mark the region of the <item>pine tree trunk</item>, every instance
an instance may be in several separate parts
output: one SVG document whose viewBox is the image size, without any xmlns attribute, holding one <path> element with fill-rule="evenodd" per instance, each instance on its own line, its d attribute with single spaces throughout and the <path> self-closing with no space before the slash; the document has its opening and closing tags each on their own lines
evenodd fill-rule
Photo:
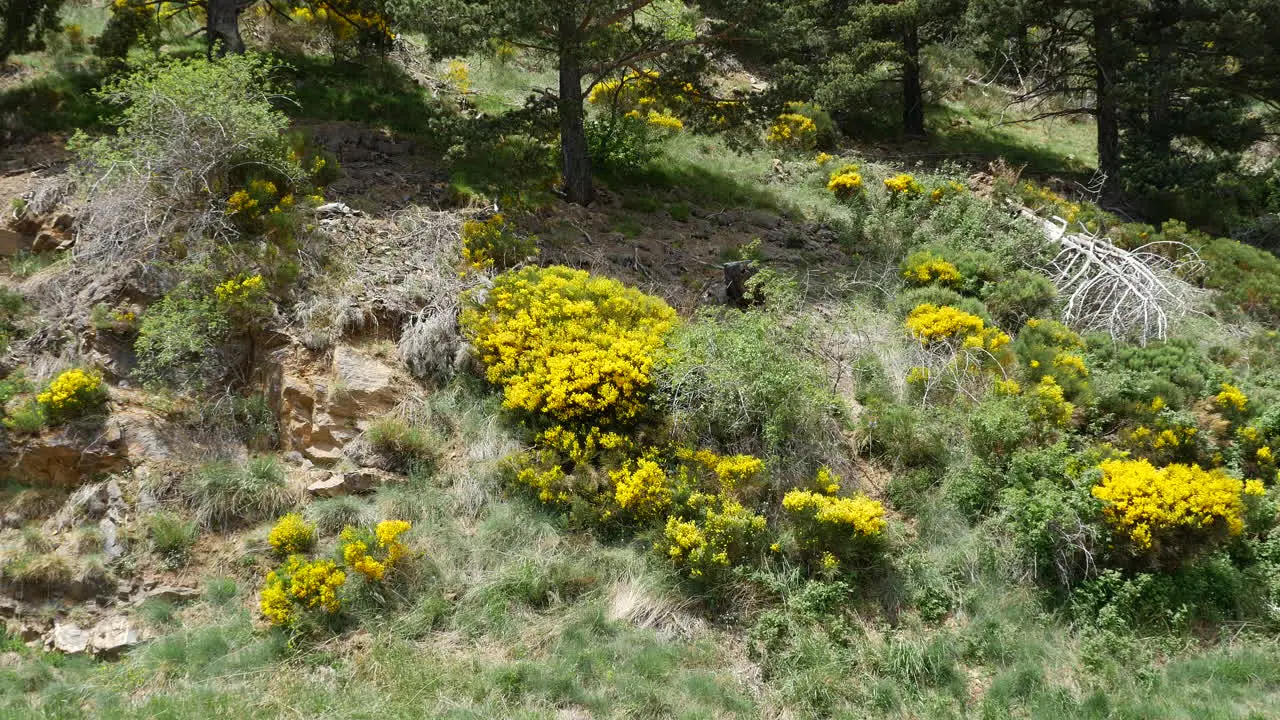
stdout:
<svg viewBox="0 0 1280 720">
<path fill-rule="evenodd" d="M 582 75 L 575 21 L 567 12 L 560 18 L 559 27 L 560 44 L 559 53 L 559 87 L 558 108 L 562 154 L 563 192 L 569 202 L 581 205 L 588 205 L 593 197 L 592 177 L 584 123 L 584 112 L 581 81 Z"/>
<path fill-rule="evenodd" d="M 241 54 L 246 50 L 238 26 L 239 16 L 245 6 L 241 0 L 208 0 L 206 13 L 207 17 L 206 31 L 210 55 L 216 54 L 222 56 L 228 53 Z"/>
<path fill-rule="evenodd" d="M 914 19 L 908 21 L 904 30 L 903 43 L 905 59 L 903 65 L 903 119 L 904 133 L 909 136 L 925 136 L 923 96 L 919 54 L 918 29 Z"/>
<path fill-rule="evenodd" d="M 1095 14 L 1094 19 L 1096 114 L 1098 169 L 1106 176 L 1106 193 L 1113 194 L 1120 190 L 1120 137 L 1118 111 L 1115 90 L 1116 75 L 1119 71 L 1118 55 L 1114 43 L 1112 19 L 1102 14 Z"/>
</svg>

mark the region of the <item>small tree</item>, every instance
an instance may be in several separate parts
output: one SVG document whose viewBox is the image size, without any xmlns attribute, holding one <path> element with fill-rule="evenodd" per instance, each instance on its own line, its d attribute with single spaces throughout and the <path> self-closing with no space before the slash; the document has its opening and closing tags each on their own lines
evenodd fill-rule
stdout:
<svg viewBox="0 0 1280 720">
<path fill-rule="evenodd" d="M 58 19 L 63 0 L 0 0 L 0 63 L 4 62 L 10 54 L 41 48 L 43 35 L 58 28 L 59 24 Z"/>
<path fill-rule="evenodd" d="M 533 0 L 517 3 L 500 0 L 465 2 L 458 0 L 419 0 L 420 24 L 433 38 L 435 51 L 440 54 L 463 53 L 495 38 L 556 60 L 558 71 L 558 88 L 542 90 L 544 96 L 554 102 L 559 122 L 564 195 L 571 203 L 586 204 L 593 198 L 593 188 L 585 125 L 584 100 L 596 84 L 626 68 L 638 70 L 661 63 L 682 64 L 688 70 L 690 57 L 683 52 L 724 37 L 724 22 L 697 23 L 685 4 L 671 0 Z M 716 3 L 721 17 L 741 16 L 752 4 L 743 0 Z"/>
</svg>

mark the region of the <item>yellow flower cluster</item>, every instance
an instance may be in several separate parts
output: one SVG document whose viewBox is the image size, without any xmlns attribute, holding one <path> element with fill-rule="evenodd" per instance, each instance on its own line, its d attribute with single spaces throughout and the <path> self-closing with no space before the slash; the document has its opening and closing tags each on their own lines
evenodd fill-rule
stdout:
<svg viewBox="0 0 1280 720">
<path fill-rule="evenodd" d="M 813 120 L 806 116 L 798 113 L 783 113 L 777 117 L 767 130 L 766 141 L 770 144 L 786 150 L 810 150 L 816 144 L 818 129 Z"/>
<path fill-rule="evenodd" d="M 326 27 L 336 39 L 344 41 L 352 40 L 360 33 L 372 33 L 388 40 L 394 40 L 397 36 L 391 31 L 387 18 L 376 12 L 365 12 L 349 0 L 324 0 L 313 5 L 293 8 L 290 13 L 292 17 L 300 21 Z"/>
<path fill-rule="evenodd" d="M 624 77 L 604 80 L 594 86 L 588 96 L 588 102 L 594 105 L 607 105 L 626 117 L 646 122 L 650 126 L 673 132 L 683 130 L 684 124 L 677 112 L 688 103 L 691 97 L 695 98 L 700 94 L 692 85 L 685 83 L 680 92 L 671 93 L 659 84 L 661 73 L 647 69 L 629 71 Z"/>
<path fill-rule="evenodd" d="M 1235 386 L 1225 382 L 1221 384 L 1220 392 L 1216 396 L 1216 401 L 1219 406 L 1225 409 L 1233 409 L 1238 412 L 1243 412 L 1247 410 L 1248 404 L 1248 399 L 1242 391 Z"/>
<path fill-rule="evenodd" d="M 1044 375 L 1036 387 L 1031 410 L 1031 416 L 1033 420 L 1044 422 L 1060 428 L 1069 424 L 1075 409 L 1073 404 L 1065 400 L 1064 391 L 1052 375 Z"/>
<path fill-rule="evenodd" d="M 1089 371 L 1084 360 L 1080 355 L 1064 352 L 1056 355 L 1052 364 L 1057 368 L 1072 373 L 1082 377 L 1088 377 Z"/>
<path fill-rule="evenodd" d="M 834 159 L 834 156 L 825 152 L 819 152 L 814 159 L 815 163 L 820 167 L 825 166 Z"/>
<path fill-rule="evenodd" d="M 1009 378 L 996 381 L 993 387 L 995 393 L 999 395 L 1010 396 L 1015 396 L 1020 394 L 1022 390 L 1021 385 L 1015 379 Z"/>
<path fill-rule="evenodd" d="M 902 276 L 916 285 L 927 285 L 935 282 L 942 285 L 954 285 L 962 279 L 960 272 L 954 264 L 928 251 L 922 251 L 911 255 L 907 258 Z"/>
<path fill-rule="evenodd" d="M 577 464 L 587 463 L 593 460 L 599 452 L 631 447 L 630 441 L 620 434 L 612 431 L 603 431 L 598 426 L 578 431 L 563 425 L 556 425 L 538 434 L 535 442 L 541 447 L 553 450 Z"/>
<path fill-rule="evenodd" d="M 411 523 L 403 520 L 386 520 L 378 523 L 371 536 L 367 531 L 359 530 L 352 526 L 345 527 L 339 536 L 339 547 L 345 564 L 371 581 L 381 581 L 400 559 L 407 555 L 408 549 L 398 538 L 412 528 Z M 376 550 L 381 560 L 370 553 L 371 546 Z"/>
<path fill-rule="evenodd" d="M 849 164 L 830 174 L 827 186 L 827 190 L 842 200 L 848 200 L 860 195 L 863 188 L 863 182 L 857 165 Z"/>
<path fill-rule="evenodd" d="M 499 275 L 482 305 L 469 307 L 463 312 L 462 325 L 480 352 L 489 380 L 504 387 L 506 407 L 545 414 L 562 421 L 596 418 L 600 425 L 631 419 L 644 408 L 644 397 L 652 382 L 652 372 L 664 346 L 664 338 L 677 319 L 674 311 L 663 301 L 613 280 L 560 266 L 528 268 Z"/>
<path fill-rule="evenodd" d="M 257 299 L 265 293 L 264 278 L 259 274 L 241 279 L 230 279 L 217 285 L 214 290 L 215 297 L 220 304 L 229 305 L 239 305 L 248 303 Z"/>
<path fill-rule="evenodd" d="M 901 196 L 907 196 L 923 194 L 924 188 L 912 175 L 903 173 L 883 180 L 884 185 L 891 195 L 896 197 Z"/>
<path fill-rule="evenodd" d="M 962 183 L 955 181 L 947 181 L 947 182 L 932 189 L 930 193 L 930 200 L 934 203 L 940 203 L 948 197 L 962 194 L 967 191 L 967 187 Z"/>
<path fill-rule="evenodd" d="M 720 492 L 732 494 L 741 488 L 752 484 L 759 478 L 764 468 L 763 462 L 757 457 L 742 454 L 727 456 L 720 456 L 708 450 L 702 449 L 694 452 L 684 448 L 676 452 L 679 459 L 697 463 L 714 475 Z"/>
<path fill-rule="evenodd" d="M 100 375 L 75 368 L 62 373 L 53 380 L 45 390 L 37 395 L 36 400 L 52 417 L 67 417 L 88 409 L 99 402 L 102 396 L 102 379 Z"/>
<path fill-rule="evenodd" d="M 703 577 L 730 566 L 752 548 L 766 529 L 766 518 L 750 511 L 737 501 L 717 496 L 701 495 L 691 500 L 691 505 L 697 503 L 706 505 L 700 518 L 684 519 L 675 516 L 669 517 L 663 535 L 656 549 L 663 551 L 674 564 L 687 568 L 691 577 Z"/>
<path fill-rule="evenodd" d="M 851 534 L 871 537 L 880 535 L 885 525 L 883 504 L 864 495 L 849 497 L 838 497 L 828 494 L 795 489 L 785 494 L 782 508 L 793 514 L 803 516 L 818 523 L 846 528 Z"/>
<path fill-rule="evenodd" d="M 470 219 L 464 220 L 461 232 L 462 254 L 464 261 L 469 268 L 481 271 L 497 266 L 503 269 L 511 267 L 538 253 L 535 238 L 523 236 L 513 231 L 508 224 L 504 215 L 497 213 L 485 220 Z"/>
<path fill-rule="evenodd" d="M 292 555 L 283 568 L 267 573 L 259 604 L 262 614 L 275 625 L 286 626 L 297 620 L 297 609 L 319 610 L 332 615 L 341 609 L 341 600 L 338 594 L 346 581 L 346 574 L 331 561 L 325 560 L 308 561 L 300 555 Z"/>
<path fill-rule="evenodd" d="M 290 513 L 281 517 L 268 535 L 268 543 L 277 554 L 284 555 L 291 555 L 305 552 L 314 545 L 316 538 L 316 529 L 314 525 L 306 522 L 299 513 Z"/>
<path fill-rule="evenodd" d="M 615 487 L 615 500 L 620 507 L 633 513 L 639 517 L 655 517 L 661 515 L 671 505 L 672 493 L 666 472 L 652 458 L 640 458 L 633 464 L 629 463 L 622 468 L 610 472 L 610 478 Z"/>
<path fill-rule="evenodd" d="M 939 306 L 927 303 L 918 306 L 909 313 L 905 325 L 919 342 L 926 346 L 959 338 L 964 348 L 994 352 L 1007 345 L 1010 340 L 1008 335 L 993 327 L 988 328 L 981 318 L 950 306 Z"/>
<path fill-rule="evenodd" d="M 1046 210 L 1064 219 L 1069 223 L 1074 223 L 1079 219 L 1082 207 L 1079 203 L 1070 202 L 1046 186 L 1037 186 L 1028 180 L 1021 188 L 1021 197 L 1024 202 L 1038 210 Z"/>
<path fill-rule="evenodd" d="M 1175 534 L 1181 532 L 1203 535 L 1221 531 L 1234 535 L 1243 530 L 1243 483 L 1219 469 L 1206 471 L 1195 465 L 1174 464 L 1158 469 L 1145 460 L 1107 460 L 1100 465 L 1103 475 L 1102 481 L 1092 489 L 1092 495 L 1105 503 L 1104 518 L 1115 528 L 1124 534 L 1140 549 L 1151 550 L 1163 542 L 1176 540 Z"/>
</svg>

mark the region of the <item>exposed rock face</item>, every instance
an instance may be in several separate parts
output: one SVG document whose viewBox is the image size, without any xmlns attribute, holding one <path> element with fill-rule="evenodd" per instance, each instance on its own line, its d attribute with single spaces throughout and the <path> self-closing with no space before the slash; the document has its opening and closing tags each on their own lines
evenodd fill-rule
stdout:
<svg viewBox="0 0 1280 720">
<path fill-rule="evenodd" d="M 350 346 L 342 345 L 334 348 L 329 375 L 319 378 L 285 364 L 280 385 L 280 413 L 285 449 L 299 452 L 304 458 L 324 467 L 331 467 L 343 458 L 343 448 L 367 426 L 368 422 L 393 408 L 404 390 L 412 383 L 389 365 Z"/>
<path fill-rule="evenodd" d="M 102 426 L 68 425 L 31 437 L 17 437 L 9 433 L 0 434 L 0 474 L 20 478 L 33 485 L 56 486 L 75 486 L 98 475 L 121 469 L 125 463 L 123 436 L 119 424 L 108 422 Z"/>
<path fill-rule="evenodd" d="M 401 480 L 400 476 L 380 470 L 368 468 L 339 473 L 334 473 L 309 485 L 307 491 L 313 495 L 319 497 L 331 497 L 368 492 L 389 484 L 393 484 Z"/>
<path fill-rule="evenodd" d="M 100 655 L 113 655 L 140 642 L 145 638 L 140 628 L 126 617 L 117 615 L 102 620 L 87 631 L 74 624 L 68 623 L 55 623 L 53 630 L 46 639 L 46 647 L 67 654 L 79 654 L 88 652 Z"/>
</svg>

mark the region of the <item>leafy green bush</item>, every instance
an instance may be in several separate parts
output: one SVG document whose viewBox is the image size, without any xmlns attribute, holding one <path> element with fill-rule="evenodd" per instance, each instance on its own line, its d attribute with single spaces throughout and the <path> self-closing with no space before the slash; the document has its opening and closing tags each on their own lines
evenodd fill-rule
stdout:
<svg viewBox="0 0 1280 720">
<path fill-rule="evenodd" d="M 200 388 L 219 378 L 226 368 L 224 359 L 218 349 L 230 331 L 230 320 L 213 297 L 198 296 L 187 287 L 167 296 L 149 308 L 143 316 L 134 347 L 138 357 L 137 374 L 144 382 L 169 384 L 181 387 Z"/>
<path fill-rule="evenodd" d="M 4 354 L 7 350 L 11 339 L 15 334 L 17 330 L 16 324 L 25 303 L 22 295 L 6 288 L 0 287 L 0 355 Z"/>
<path fill-rule="evenodd" d="M 295 494 L 287 484 L 283 468 L 275 457 L 258 455 L 242 465 L 226 461 L 216 461 L 204 464 L 187 475 L 182 484 L 182 493 L 192 508 L 201 526 L 218 529 L 253 523 L 279 514 L 293 505 L 296 500 Z"/>
<path fill-rule="evenodd" d="M 1097 394 L 1097 403 L 1102 411 L 1122 414 L 1131 413 L 1133 404 L 1148 406 L 1158 396 L 1170 407 L 1186 407 L 1189 402 L 1205 396 L 1211 390 L 1216 392 L 1219 384 L 1227 379 L 1227 371 L 1214 363 L 1190 340 L 1176 338 L 1165 342 L 1142 346 L 1112 343 L 1108 338 L 1090 338 L 1087 358 L 1094 375 L 1093 385 Z"/>
<path fill-rule="evenodd" d="M 951 453 L 948 443 L 949 433 L 945 431 L 939 422 L 935 422 L 914 406 L 889 404 L 871 410 L 864 419 L 868 426 L 871 452 L 880 454 L 890 463 L 909 468 L 927 468 L 938 470 L 946 465 Z"/>
<path fill-rule="evenodd" d="M 1261 322 L 1273 325 L 1280 323 L 1280 256 L 1227 238 L 1217 238 L 1204 243 L 1199 249 L 1201 259 L 1206 263 L 1207 271 L 1203 281 L 1205 286 L 1220 291 L 1216 301 L 1220 308 L 1229 312 L 1239 311 Z"/>
<path fill-rule="evenodd" d="M 263 56 L 246 54 L 210 61 L 201 57 L 142 65 L 140 69 L 107 81 L 99 92 L 104 101 L 121 108 L 115 134 L 92 138 L 80 132 L 70 144 L 79 157 L 89 190 L 78 255 L 108 260 L 147 256 L 175 246 L 159 243 L 173 243 L 188 256 L 200 249 L 213 250 L 210 240 L 229 240 L 238 237 L 233 208 L 224 203 L 252 180 L 269 184 L 282 196 L 306 190 L 307 171 L 286 138 L 287 118 L 272 105 L 282 94 L 272 81 L 278 64 Z"/>
<path fill-rule="evenodd" d="M 594 167 L 605 173 L 620 177 L 625 177 L 643 170 L 664 151 L 661 140 L 665 133 L 662 129 L 654 126 L 642 119 L 623 115 L 589 119 L 586 124 L 588 152 Z"/>
<path fill-rule="evenodd" d="M 988 285 L 983 294 L 983 301 L 1000 324 L 1009 327 L 1017 327 L 1028 319 L 1047 316 L 1051 313 L 1058 298 L 1057 289 L 1049 278 L 1037 272 L 1021 269 L 1011 273 L 995 283 Z"/>
<path fill-rule="evenodd" d="M 969 446 L 974 455 L 981 461 L 1001 466 L 1032 437 L 1033 430 L 1026 405 L 1021 398 L 997 396 L 985 400 L 974 408 L 969 418 Z"/>
<path fill-rule="evenodd" d="M 846 415 L 840 400 L 832 393 L 821 365 L 805 350 L 803 328 L 785 324 L 772 313 L 730 311 L 720 314 L 706 311 L 676 329 L 669 340 L 670 362 L 660 368 L 657 383 L 662 401 L 669 408 L 679 433 L 692 438 L 714 441 L 730 451 L 760 455 L 788 477 L 812 476 L 827 459 L 836 455 L 833 451 Z"/>
</svg>

